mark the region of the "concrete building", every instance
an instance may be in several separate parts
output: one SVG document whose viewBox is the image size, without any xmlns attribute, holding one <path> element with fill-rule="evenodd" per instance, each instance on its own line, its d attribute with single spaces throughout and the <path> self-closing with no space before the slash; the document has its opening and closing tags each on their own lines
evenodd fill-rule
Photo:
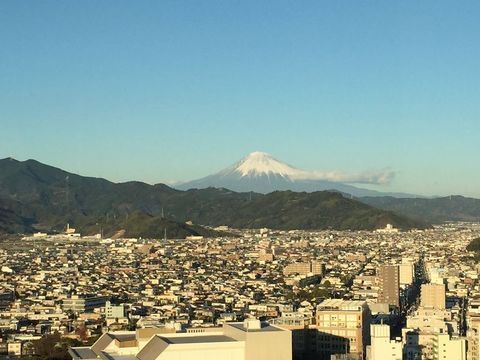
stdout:
<svg viewBox="0 0 480 360">
<path fill-rule="evenodd" d="M 466 340 L 462 338 L 451 338 L 449 334 L 437 334 L 434 339 L 433 346 L 433 360 L 467 360 L 466 344 Z"/>
<path fill-rule="evenodd" d="M 399 266 L 399 277 L 400 285 L 411 285 L 414 281 L 415 268 L 414 264 L 412 260 L 407 258 L 404 258 Z"/>
<path fill-rule="evenodd" d="M 422 345 L 420 345 L 420 337 L 418 331 L 411 329 L 406 328 L 402 328 L 403 352 L 403 360 L 417 360 L 422 359 Z M 429 357 L 424 357 L 427 358 Z"/>
<path fill-rule="evenodd" d="M 90 312 L 97 308 L 105 307 L 108 297 L 104 296 L 92 296 L 84 297 L 76 295 L 73 295 L 69 298 L 63 299 L 63 304 L 62 306 L 64 311 L 71 311 L 79 313 Z"/>
<path fill-rule="evenodd" d="M 68 351 L 74 360 L 93 360 L 99 357 L 114 360 L 126 359 L 151 360 L 221 360 L 225 359 L 234 360 L 292 360 L 292 345 L 291 332 L 250 318 L 242 323 L 227 323 L 221 328 L 201 329 L 197 332 L 192 332 L 169 334 L 154 334 L 146 341 L 140 341 L 136 332 L 108 333 L 103 336 L 91 347 L 73 348 Z"/>
<path fill-rule="evenodd" d="M 442 268 L 433 267 L 429 269 L 427 274 L 429 278 L 431 283 L 436 284 L 443 284 L 445 283 L 445 279 L 447 275 L 446 273 L 446 269 Z"/>
<path fill-rule="evenodd" d="M 117 305 L 119 306 L 112 305 L 110 301 L 107 301 L 105 307 L 105 315 L 107 319 L 122 318 L 124 317 L 124 306 L 122 305 Z"/>
<path fill-rule="evenodd" d="M 476 315 L 475 317 L 470 315 L 468 320 L 469 324 L 467 334 L 468 349 L 467 358 L 469 360 L 480 360 L 480 316 Z"/>
<path fill-rule="evenodd" d="M 459 330 L 459 322 L 457 317 L 449 310 L 441 310 L 429 307 L 424 307 L 420 306 L 413 314 L 407 317 L 406 329 L 404 329 L 407 333 L 405 344 L 408 344 L 408 350 L 412 352 L 421 354 L 421 359 L 425 359 L 429 360 L 434 359 L 436 348 L 437 335 L 442 334 L 448 335 L 458 334 Z"/>
<path fill-rule="evenodd" d="M 455 332 L 458 327 L 458 325 L 452 317 L 451 311 L 447 310 L 441 310 L 423 307 L 419 307 L 413 314 L 407 317 L 407 328 L 415 329 L 422 332 L 431 333 L 436 333 L 447 332 L 451 333 Z"/>
<path fill-rule="evenodd" d="M 421 289 L 421 307 L 427 307 L 432 308 L 440 310 L 444 310 L 446 306 L 446 299 L 445 284 L 422 284 Z"/>
<path fill-rule="evenodd" d="M 378 275 L 380 288 L 378 300 L 378 303 L 385 303 L 391 306 L 400 307 L 400 294 L 399 290 L 400 284 L 399 267 L 396 265 L 383 265 L 379 267 Z"/>
<path fill-rule="evenodd" d="M 370 311 L 365 301 L 349 301 L 338 299 L 327 299 L 318 305 L 316 317 L 317 329 L 317 352 L 321 357 L 326 358 L 335 354 L 349 354 L 360 359 L 364 357 L 366 347 L 370 337 L 369 330 L 371 319 Z"/>
<path fill-rule="evenodd" d="M 300 262 L 292 263 L 288 265 L 284 268 L 284 275 L 288 276 L 294 274 L 306 275 L 311 273 L 315 275 L 323 275 L 325 271 L 325 266 L 323 263 L 316 261 L 312 261 L 308 262 Z"/>
<path fill-rule="evenodd" d="M 287 313 L 287 312 L 282 314 L 282 317 L 269 320 L 269 323 L 291 331 L 292 335 L 292 343 L 293 357 L 296 359 L 308 359 L 316 357 L 316 339 L 317 331 L 315 325 L 313 325 L 314 321 L 314 317 L 312 315 L 308 315 L 296 312 Z"/>
<path fill-rule="evenodd" d="M 371 341 L 371 345 L 367 346 L 367 360 L 402 360 L 403 352 L 403 348 L 402 341 L 392 340 L 390 338 L 390 326 L 385 324 L 370 324 Z"/>
<path fill-rule="evenodd" d="M 119 324 L 128 324 L 128 319 L 125 315 L 125 310 L 123 304 L 121 305 L 112 305 L 110 301 L 107 301 L 105 305 L 105 317 L 107 326 L 109 326 L 116 323 Z"/>
</svg>

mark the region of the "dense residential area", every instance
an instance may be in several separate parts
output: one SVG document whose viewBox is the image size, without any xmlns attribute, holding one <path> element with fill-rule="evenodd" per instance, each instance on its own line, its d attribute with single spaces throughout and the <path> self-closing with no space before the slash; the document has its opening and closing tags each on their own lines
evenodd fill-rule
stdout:
<svg viewBox="0 0 480 360">
<path fill-rule="evenodd" d="M 50 235 L 38 233 L 20 239 L 4 238 L 0 244 L 1 273 L 0 352 L 4 357 L 97 359 L 106 356 L 110 359 L 144 359 L 148 348 L 156 349 L 155 359 L 167 359 L 170 351 L 188 354 L 192 350 L 187 344 L 199 344 L 213 352 L 212 358 L 222 358 L 221 351 L 227 351 L 235 359 L 280 358 L 275 349 L 286 359 L 466 359 L 479 357 L 480 297 L 476 254 L 465 250 L 470 242 L 480 236 L 480 225 L 471 223 L 450 223 L 427 230 L 400 231 L 391 226 L 375 231 L 307 231 L 241 230 L 222 227 L 216 231 L 229 231 L 234 237 L 205 238 L 200 236 L 181 239 L 102 238 L 98 236 L 83 237 L 70 227 L 64 234 Z M 254 344 L 275 342 L 275 336 L 282 338 L 281 347 L 271 347 L 269 357 L 259 356 L 266 349 Z M 251 331 L 262 340 L 246 337 Z"/>
</svg>

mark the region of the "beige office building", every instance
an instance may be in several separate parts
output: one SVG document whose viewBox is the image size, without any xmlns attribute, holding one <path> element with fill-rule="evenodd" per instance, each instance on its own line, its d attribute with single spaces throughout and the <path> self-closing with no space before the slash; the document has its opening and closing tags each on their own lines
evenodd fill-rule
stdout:
<svg viewBox="0 0 480 360">
<path fill-rule="evenodd" d="M 399 265 L 399 277 L 400 285 L 411 285 L 414 281 L 414 264 L 412 263 L 406 262 Z"/>
<path fill-rule="evenodd" d="M 317 275 L 323 275 L 325 271 L 325 265 L 322 263 L 314 260 L 309 262 L 298 262 L 290 264 L 285 267 L 283 272 L 286 276 L 294 274 L 306 275 L 310 273 Z"/>
<path fill-rule="evenodd" d="M 444 284 L 422 284 L 421 289 L 421 306 L 424 307 L 432 308 L 440 310 L 444 310 L 446 306 L 446 293 Z"/>
<path fill-rule="evenodd" d="M 378 303 L 385 303 L 392 306 L 399 307 L 400 305 L 400 297 L 399 286 L 400 288 L 399 265 L 382 265 L 379 269 L 378 276 L 380 288 L 378 300 Z"/>
<path fill-rule="evenodd" d="M 365 301 L 349 301 L 338 299 L 327 299 L 317 306 L 316 323 L 317 321 L 317 353 L 322 358 L 329 358 L 329 356 L 336 354 L 348 354 L 359 359 L 363 359 L 370 336 L 370 327 L 371 318 L 370 311 Z"/>
<path fill-rule="evenodd" d="M 434 339 L 433 346 L 433 360 L 467 360 L 467 354 L 466 339 L 462 338 L 453 338 L 448 334 L 437 334 Z"/>
</svg>

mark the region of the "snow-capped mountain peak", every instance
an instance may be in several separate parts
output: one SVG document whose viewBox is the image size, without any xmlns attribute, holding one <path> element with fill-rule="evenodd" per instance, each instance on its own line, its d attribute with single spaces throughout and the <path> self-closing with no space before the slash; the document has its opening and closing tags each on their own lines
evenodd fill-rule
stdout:
<svg viewBox="0 0 480 360">
<path fill-rule="evenodd" d="M 358 196 L 376 196 L 383 193 L 355 187 L 347 183 L 384 184 L 383 178 L 389 180 L 393 176 L 391 172 L 386 173 L 381 171 L 377 173 L 368 172 L 355 174 L 348 173 L 336 170 L 330 171 L 310 171 L 299 169 L 282 162 L 265 152 L 256 151 L 251 153 L 230 167 L 208 176 L 177 185 L 178 190 L 198 189 L 210 187 L 224 188 L 239 192 L 248 192 L 252 191 L 266 193 L 278 190 L 305 191 L 309 192 L 327 190 L 334 190 Z"/>
<path fill-rule="evenodd" d="M 258 151 L 255 151 L 243 158 L 228 171 L 230 173 L 235 172 L 241 174 L 242 177 L 268 175 L 277 175 L 288 178 L 294 178 L 303 174 L 303 171 L 295 168 L 272 157 L 270 154 Z"/>
</svg>

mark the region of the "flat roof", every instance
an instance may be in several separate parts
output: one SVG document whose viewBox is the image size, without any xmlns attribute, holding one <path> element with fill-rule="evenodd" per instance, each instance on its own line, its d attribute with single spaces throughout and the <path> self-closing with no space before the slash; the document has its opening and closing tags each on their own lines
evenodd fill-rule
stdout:
<svg viewBox="0 0 480 360">
<path fill-rule="evenodd" d="M 248 329 L 245 327 L 243 323 L 226 323 L 226 325 L 231 326 L 239 330 L 241 330 L 245 332 L 262 332 L 267 331 L 265 332 L 276 331 L 284 331 L 286 330 L 273 326 L 272 326 L 267 323 L 262 323 L 260 329 L 256 329 L 252 328 Z"/>
<path fill-rule="evenodd" d="M 169 344 L 177 344 L 200 343 L 205 343 L 228 342 L 236 342 L 238 341 L 228 336 L 222 335 L 216 335 L 186 336 L 172 337 L 168 337 L 157 335 L 160 338 Z"/>
<path fill-rule="evenodd" d="M 366 301 L 335 299 L 327 299 L 320 303 L 317 307 L 317 309 L 322 310 L 328 310 L 353 311 L 351 310 L 357 311 L 361 309 L 366 305 Z"/>
</svg>

